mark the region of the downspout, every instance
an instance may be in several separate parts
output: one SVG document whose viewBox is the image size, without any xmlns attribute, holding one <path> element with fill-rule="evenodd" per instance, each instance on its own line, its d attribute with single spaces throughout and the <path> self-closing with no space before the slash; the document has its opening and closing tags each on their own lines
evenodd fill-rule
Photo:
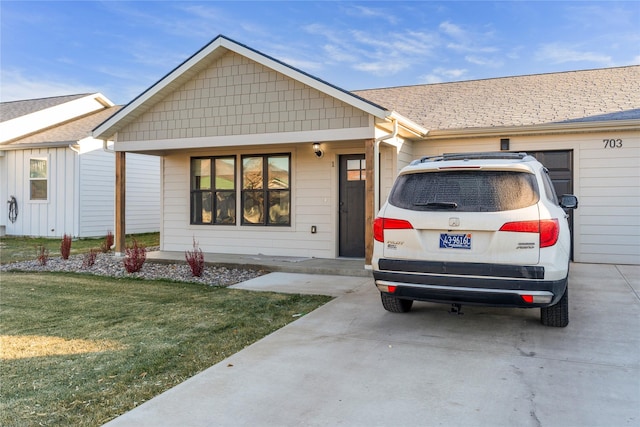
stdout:
<svg viewBox="0 0 640 427">
<path fill-rule="evenodd" d="M 72 234 L 76 237 L 80 237 L 80 190 L 80 181 L 81 173 L 80 169 L 81 165 L 80 160 L 81 148 L 80 144 L 76 143 L 77 144 L 69 144 L 68 146 L 70 150 L 77 154 L 74 157 L 74 173 L 75 175 L 73 180 L 74 182 L 74 208 L 73 213 L 74 217 L 73 222 L 73 230 Z"/>
<path fill-rule="evenodd" d="M 380 143 L 386 140 L 391 139 L 396 137 L 398 133 L 398 120 L 395 118 L 390 118 L 393 124 L 393 128 L 391 133 L 375 139 L 374 150 L 374 215 L 378 215 L 377 214 L 380 208 L 380 162 L 379 158 L 380 152 Z"/>
</svg>

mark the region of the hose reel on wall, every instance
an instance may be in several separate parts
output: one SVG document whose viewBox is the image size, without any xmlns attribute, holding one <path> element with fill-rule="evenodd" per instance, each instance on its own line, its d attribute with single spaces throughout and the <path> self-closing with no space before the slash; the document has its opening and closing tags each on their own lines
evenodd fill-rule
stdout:
<svg viewBox="0 0 640 427">
<path fill-rule="evenodd" d="M 8 211 L 9 209 L 8 216 L 9 220 L 11 223 L 15 223 L 17 219 L 18 215 L 18 207 L 16 198 L 14 196 L 10 196 L 10 198 L 8 202 L 7 202 L 9 206 Z"/>
</svg>

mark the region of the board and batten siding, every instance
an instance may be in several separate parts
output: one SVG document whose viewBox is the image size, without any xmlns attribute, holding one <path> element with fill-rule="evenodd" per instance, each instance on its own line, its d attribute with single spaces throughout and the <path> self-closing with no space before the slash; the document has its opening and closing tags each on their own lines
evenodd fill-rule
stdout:
<svg viewBox="0 0 640 427">
<path fill-rule="evenodd" d="M 6 235 L 38 236 L 43 237 L 61 237 L 66 233 L 77 237 L 77 213 L 74 209 L 75 205 L 77 172 L 76 158 L 74 152 L 67 148 L 52 148 L 46 149 L 11 150 L 6 151 L 5 160 L 7 178 L 6 195 L 16 197 L 18 208 L 18 215 L 16 223 L 6 222 Z M 44 158 L 48 160 L 48 199 L 44 201 L 31 201 L 29 183 L 29 162 L 31 158 Z"/>
<path fill-rule="evenodd" d="M 221 149 L 199 150 L 164 156 L 163 167 L 163 182 L 161 248 L 167 251 L 182 251 L 191 249 L 194 238 L 203 251 L 213 253 L 229 253 L 250 255 L 263 254 L 298 257 L 311 257 L 334 258 L 337 252 L 337 216 L 338 156 L 342 154 L 363 153 L 364 147 L 363 142 L 337 143 L 322 143 L 326 154 L 321 158 L 316 158 L 309 143 L 293 145 L 245 147 L 231 151 Z M 240 172 L 241 155 L 259 155 L 274 153 L 291 153 L 291 226 L 241 226 Z M 236 183 L 238 192 L 236 203 L 237 225 L 190 225 L 190 158 L 197 156 L 219 156 L 236 155 L 237 167 Z M 311 226 L 316 226 L 317 232 L 311 233 Z"/>
<path fill-rule="evenodd" d="M 544 151 L 573 150 L 573 182 L 574 194 L 579 198 L 579 207 L 574 213 L 574 261 L 587 263 L 640 264 L 640 133 L 636 131 L 612 131 L 563 135 L 518 136 L 510 137 L 510 151 Z M 436 155 L 448 152 L 466 152 L 499 151 L 500 137 L 452 140 L 434 140 L 415 144 L 416 158 L 426 155 Z"/>
</svg>

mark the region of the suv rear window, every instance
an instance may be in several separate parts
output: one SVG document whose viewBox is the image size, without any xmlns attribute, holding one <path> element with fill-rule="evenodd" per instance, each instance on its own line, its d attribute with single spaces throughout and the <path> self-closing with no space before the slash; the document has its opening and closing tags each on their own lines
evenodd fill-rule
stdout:
<svg viewBox="0 0 640 427">
<path fill-rule="evenodd" d="M 425 172 L 399 175 L 389 197 L 389 203 L 397 207 L 417 211 L 446 210 L 468 212 L 496 212 L 524 208 L 535 204 L 540 200 L 535 175 L 526 172 L 506 171 L 451 171 Z"/>
</svg>

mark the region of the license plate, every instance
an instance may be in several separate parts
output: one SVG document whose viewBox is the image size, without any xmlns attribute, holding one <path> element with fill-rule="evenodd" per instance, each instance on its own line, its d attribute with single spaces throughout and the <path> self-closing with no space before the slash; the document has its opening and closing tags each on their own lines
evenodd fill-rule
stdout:
<svg viewBox="0 0 640 427">
<path fill-rule="evenodd" d="M 440 243 L 439 247 L 445 249 L 464 249 L 471 250 L 472 234 L 456 234 L 440 233 Z"/>
</svg>

